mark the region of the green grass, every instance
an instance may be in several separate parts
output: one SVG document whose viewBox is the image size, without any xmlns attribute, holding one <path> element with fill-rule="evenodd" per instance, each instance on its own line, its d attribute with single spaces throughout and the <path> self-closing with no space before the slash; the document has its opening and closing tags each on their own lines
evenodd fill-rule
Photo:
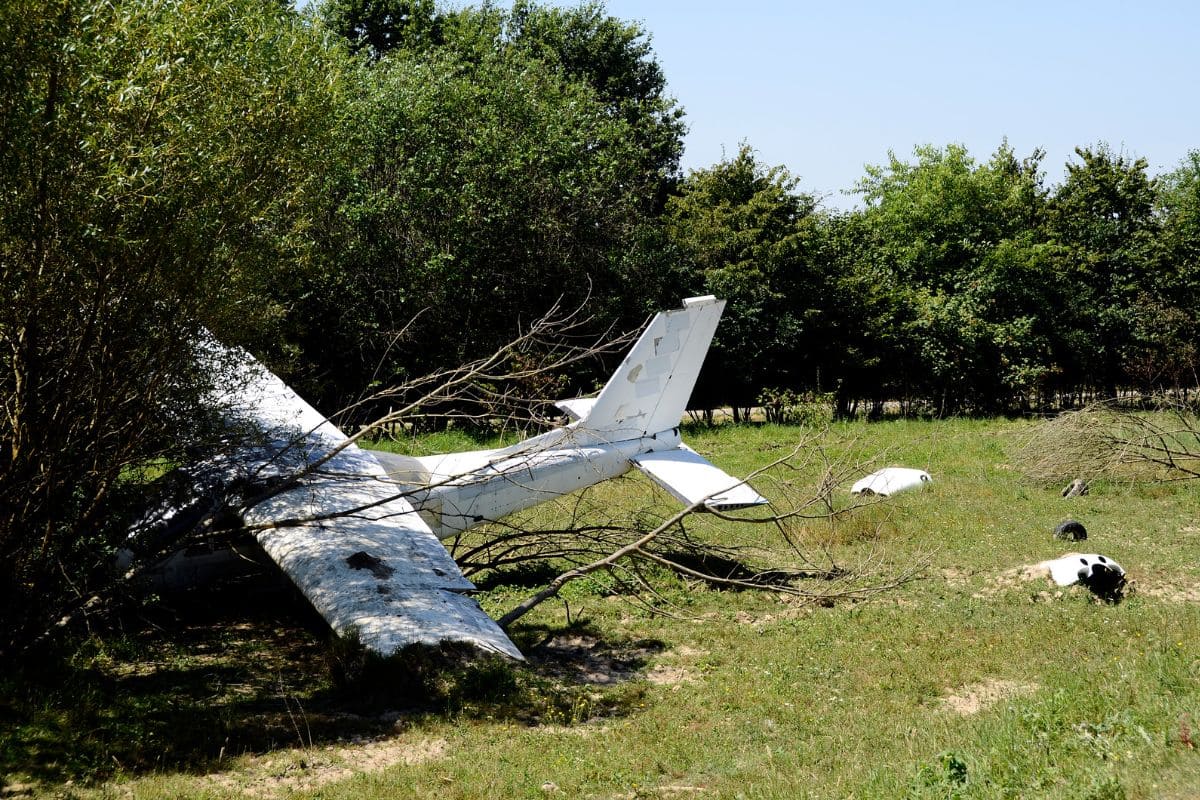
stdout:
<svg viewBox="0 0 1200 800">
<path fill-rule="evenodd" d="M 411 654 L 403 670 L 371 665 L 354 685 L 337 685 L 328 664 L 340 660 L 291 597 L 278 593 L 155 611 L 156 627 L 129 622 L 125 633 L 96 637 L 58 674 L 7 677 L 0 689 L 0 772 L 41 792 L 93 797 L 267 796 L 479 798 L 483 797 L 1010 798 L 1194 798 L 1200 776 L 1200 484 L 1104 484 L 1085 497 L 1063 500 L 1057 488 L 1024 483 L 1011 462 L 1030 422 L 958 420 L 835 425 L 823 442 L 831 458 L 927 468 L 936 482 L 925 492 L 900 496 L 829 528 L 814 522 L 805 533 L 826 543 L 839 563 L 860 564 L 869 552 L 879 576 L 925 557 L 924 578 L 862 602 L 817 606 L 764 593 L 716 591 L 678 581 L 665 582 L 658 613 L 617 592 L 602 578 L 580 582 L 521 621 L 513 632 L 531 664 L 515 668 L 493 662 L 442 670 L 435 659 Z M 1060 555 L 1069 548 L 1050 534 L 1066 516 L 1085 522 L 1091 538 L 1076 549 L 1101 552 L 1123 563 L 1133 580 L 1134 593 L 1117 606 L 1093 602 L 1084 590 L 1054 591 L 1004 576 L 1008 570 Z M 787 452 L 805 433 L 790 427 L 693 429 L 688 443 L 732 473 L 746 473 Z M 598 489 L 597 505 L 663 502 L 645 482 L 633 478 Z M 486 608 L 499 614 L 531 589 L 501 584 L 480 597 Z M 704 523 L 704 533 L 747 543 L 762 529 Z M 946 697 L 992 688 L 971 715 L 951 710 Z M 789 477 L 792 487 L 764 480 L 767 493 L 794 491 L 818 476 L 813 462 Z M 530 518 L 552 523 L 555 511 L 543 509 Z"/>
</svg>

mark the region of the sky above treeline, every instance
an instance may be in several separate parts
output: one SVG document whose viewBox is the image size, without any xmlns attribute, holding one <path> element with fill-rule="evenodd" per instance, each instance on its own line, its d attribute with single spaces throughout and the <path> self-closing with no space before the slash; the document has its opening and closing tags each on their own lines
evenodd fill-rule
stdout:
<svg viewBox="0 0 1200 800">
<path fill-rule="evenodd" d="M 1101 0 L 1025 2 L 771 2 L 761 0 L 721 3 L 704 0 L 609 0 L 606 7 L 613 16 L 640 21 L 649 33 L 671 91 L 688 113 L 685 168 L 702 168 L 735 153 L 741 141 L 749 143 L 767 165 L 783 165 L 801 178 L 800 189 L 819 194 L 830 208 L 852 208 L 859 198 L 843 194 L 864 176 L 864 165 L 886 163 L 889 149 L 908 161 L 915 145 L 963 143 L 978 162 L 986 160 L 1005 138 L 1022 159 L 1039 146 L 1047 152 L 1043 165 L 1048 183 L 1060 183 L 1076 146 L 1104 142 L 1127 155 L 1147 158 L 1152 175 L 1174 170 L 1190 149 L 1200 149 L 1200 45 L 1200 3 L 1149 1 L 1136 3 Z"/>
<path fill-rule="evenodd" d="M 889 150 L 910 161 L 914 145 L 962 143 L 978 162 L 988 159 L 1005 137 L 1021 159 L 1040 147 L 1047 153 L 1043 165 L 1048 184 L 1061 182 L 1075 147 L 1105 142 L 1116 151 L 1148 160 L 1152 175 L 1174 170 L 1190 149 L 1200 149 L 1200 45 L 1200 3 L 1177 0 L 1013 0 L 1009 2 L 893 1 L 801 2 L 684 0 L 606 0 L 609 14 L 642 23 L 667 77 L 670 92 L 686 111 L 689 130 L 683 162 L 685 170 L 709 166 L 747 142 L 766 165 L 783 165 L 801 178 L 800 189 L 821 196 L 826 207 L 851 208 L 859 199 L 848 193 L 864 175 L 865 164 L 886 164 Z M 439 1 L 444 8 L 471 4 Z"/>
</svg>

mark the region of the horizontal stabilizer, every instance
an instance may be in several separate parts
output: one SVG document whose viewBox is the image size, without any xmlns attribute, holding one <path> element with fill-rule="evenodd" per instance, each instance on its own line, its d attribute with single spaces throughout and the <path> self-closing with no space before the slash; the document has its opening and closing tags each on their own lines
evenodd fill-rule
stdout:
<svg viewBox="0 0 1200 800">
<path fill-rule="evenodd" d="M 561 400 L 555 403 L 555 406 L 561 410 L 568 416 L 571 421 L 576 421 L 587 418 L 589 413 L 596 402 L 596 398 L 574 398 Z"/>
<path fill-rule="evenodd" d="M 708 509 L 725 511 L 765 504 L 769 502 L 747 484 L 725 473 L 684 444 L 675 449 L 646 453 L 630 459 L 635 465 L 684 504 L 689 506 L 702 501 Z"/>
</svg>

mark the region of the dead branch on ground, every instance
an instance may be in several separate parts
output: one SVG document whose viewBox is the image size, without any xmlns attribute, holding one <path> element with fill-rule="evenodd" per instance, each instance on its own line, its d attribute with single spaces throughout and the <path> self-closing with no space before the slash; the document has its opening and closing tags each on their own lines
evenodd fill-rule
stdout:
<svg viewBox="0 0 1200 800">
<path fill-rule="evenodd" d="M 827 605 L 842 600 L 863 600 L 919 578 L 928 563 L 926 554 L 899 565 L 890 561 L 879 521 L 868 519 L 881 508 L 881 497 L 852 497 L 843 489 L 868 466 L 860 462 L 832 458 L 821 433 L 809 433 L 784 457 L 777 458 L 745 478 L 772 501 L 772 505 L 735 512 L 709 511 L 702 502 L 668 514 L 675 501 L 640 475 L 600 485 L 459 536 L 450 550 L 467 575 L 505 573 L 525 565 L 559 565 L 559 574 L 500 618 L 501 626 L 508 626 L 576 580 L 605 572 L 620 592 L 657 611 L 667 604 L 661 590 L 664 581 L 680 580 L 700 588 L 767 591 L 789 596 L 797 602 Z"/>
</svg>

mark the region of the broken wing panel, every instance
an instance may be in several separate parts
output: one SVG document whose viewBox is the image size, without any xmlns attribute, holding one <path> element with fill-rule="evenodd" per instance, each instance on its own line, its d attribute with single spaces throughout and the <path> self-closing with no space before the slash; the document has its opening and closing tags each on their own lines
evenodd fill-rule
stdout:
<svg viewBox="0 0 1200 800">
<path fill-rule="evenodd" d="M 933 481 L 927 472 L 918 469 L 898 467 L 889 467 L 877 471 L 857 481 L 851 488 L 851 494 L 871 494 L 883 496 L 888 496 L 907 490 L 923 487 Z"/>
<path fill-rule="evenodd" d="M 596 398 L 572 398 L 556 401 L 555 406 L 564 412 L 571 421 L 577 421 L 582 419 L 586 419 L 596 402 Z"/>
<path fill-rule="evenodd" d="M 474 588 L 373 456 L 347 441 L 345 436 L 281 381 L 246 354 L 244 389 L 231 399 L 241 414 L 259 423 L 293 470 L 298 460 L 316 466 L 297 485 L 254 506 L 244 514 L 247 525 L 265 528 L 256 534 L 261 545 L 339 635 L 356 631 L 362 644 L 385 657 L 414 642 L 433 646 L 443 641 L 464 642 L 520 660 L 521 654 L 499 627 L 472 599 L 460 593 Z M 268 462 L 269 450 L 259 457 Z"/>
<path fill-rule="evenodd" d="M 648 453 L 630 459 L 635 465 L 684 504 L 689 506 L 704 500 L 705 507 L 716 510 L 729 510 L 767 504 L 767 500 L 742 481 L 727 474 L 684 444 L 675 449 Z"/>
</svg>

